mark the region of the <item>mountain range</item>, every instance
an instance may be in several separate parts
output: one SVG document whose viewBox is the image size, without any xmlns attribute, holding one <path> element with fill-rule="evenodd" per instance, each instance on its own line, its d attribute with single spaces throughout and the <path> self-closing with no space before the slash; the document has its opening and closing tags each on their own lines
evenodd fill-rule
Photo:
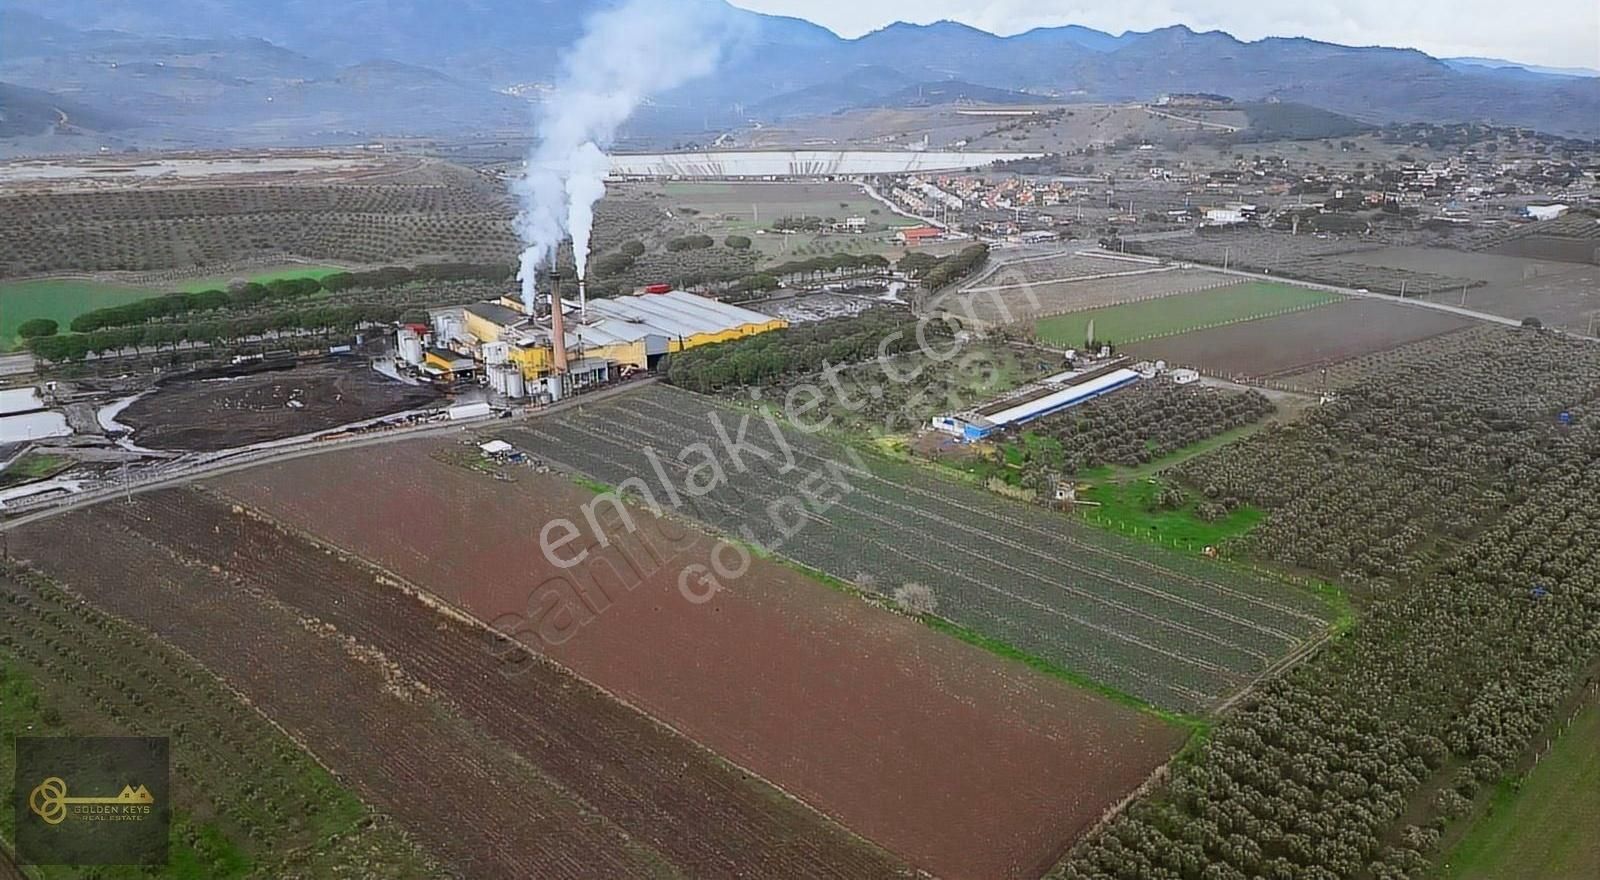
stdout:
<svg viewBox="0 0 1600 880">
<path fill-rule="evenodd" d="M 193 145 L 327 143 L 412 135 L 502 135 L 527 131 L 532 117 L 528 101 L 552 82 L 562 50 L 581 34 L 585 15 L 608 0 L 472 0 L 449 4 L 418 0 L 138 0 L 7 0 L 0 18 L 0 136 L 34 150 L 70 149 L 73 142 Z M 1344 46 L 1297 37 L 1242 41 L 1220 31 L 1198 32 L 1182 26 L 1114 35 L 1078 26 L 1043 28 L 1004 38 L 959 23 L 897 24 L 848 40 L 810 22 L 724 7 L 743 34 L 719 74 L 660 97 L 630 122 L 628 134 L 636 138 L 695 135 L 752 121 L 829 113 L 853 107 L 926 103 L 932 93 L 981 102 L 1149 101 L 1173 92 L 1221 93 L 1243 101 L 1273 100 L 1311 105 L 1366 121 L 1487 121 L 1582 137 L 1600 137 L 1600 79 L 1482 59 L 1436 59 L 1414 49 Z"/>
</svg>

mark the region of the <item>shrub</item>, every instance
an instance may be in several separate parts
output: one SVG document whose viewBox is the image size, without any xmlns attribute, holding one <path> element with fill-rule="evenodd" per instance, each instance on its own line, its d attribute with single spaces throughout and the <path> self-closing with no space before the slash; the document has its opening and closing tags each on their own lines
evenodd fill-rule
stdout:
<svg viewBox="0 0 1600 880">
<path fill-rule="evenodd" d="M 58 332 L 59 326 L 56 321 L 46 318 L 35 318 L 24 321 L 18 326 L 17 335 L 23 339 L 30 339 L 54 336 Z"/>
<path fill-rule="evenodd" d="M 710 248 L 715 244 L 714 240 L 709 236 L 701 234 L 676 237 L 668 241 L 666 250 L 673 253 Z"/>
<path fill-rule="evenodd" d="M 725 238 L 724 243 L 726 247 L 735 250 L 747 250 L 751 248 L 753 243 L 749 237 L 741 235 L 730 235 Z"/>
</svg>

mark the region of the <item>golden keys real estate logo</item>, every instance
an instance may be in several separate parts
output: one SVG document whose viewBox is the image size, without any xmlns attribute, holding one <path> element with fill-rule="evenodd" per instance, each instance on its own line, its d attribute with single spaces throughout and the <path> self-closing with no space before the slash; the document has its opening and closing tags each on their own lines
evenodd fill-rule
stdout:
<svg viewBox="0 0 1600 880">
<path fill-rule="evenodd" d="M 125 865 L 153 867 L 167 865 L 172 817 L 169 741 L 160 737 L 18 737 L 15 741 L 16 762 L 11 799 L 17 861 L 25 865 Z"/>
<path fill-rule="evenodd" d="M 113 797 L 69 797 L 66 781 L 60 777 L 49 777 L 32 790 L 29 799 L 29 808 L 47 824 L 59 825 L 70 817 L 104 821 L 137 821 L 151 817 L 154 798 L 145 786 L 124 786 L 120 794 Z"/>
</svg>

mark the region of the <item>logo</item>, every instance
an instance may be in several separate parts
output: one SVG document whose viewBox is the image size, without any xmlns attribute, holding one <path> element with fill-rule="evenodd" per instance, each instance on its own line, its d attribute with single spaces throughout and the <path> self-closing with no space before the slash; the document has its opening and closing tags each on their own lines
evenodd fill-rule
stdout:
<svg viewBox="0 0 1600 880">
<path fill-rule="evenodd" d="M 93 866 L 98 865 L 167 865 L 171 815 L 168 740 L 164 738 L 124 737 L 19 737 L 16 741 L 16 773 L 12 801 L 18 861 L 24 864 Z"/>
<path fill-rule="evenodd" d="M 125 786 L 117 797 L 68 797 L 66 781 L 59 777 L 50 777 L 34 788 L 29 797 L 29 808 L 49 825 L 59 825 L 70 816 L 94 819 L 137 820 L 146 819 L 151 815 L 154 798 L 145 786 Z"/>
</svg>

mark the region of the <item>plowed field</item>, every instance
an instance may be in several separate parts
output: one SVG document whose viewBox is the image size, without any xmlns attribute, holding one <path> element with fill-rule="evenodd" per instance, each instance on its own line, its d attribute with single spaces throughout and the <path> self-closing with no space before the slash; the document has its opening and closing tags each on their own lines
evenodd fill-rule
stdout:
<svg viewBox="0 0 1600 880">
<path fill-rule="evenodd" d="M 873 607 L 779 564 L 757 559 L 709 602 L 689 602 L 680 591 L 680 574 L 690 565 L 712 565 L 712 540 L 696 530 L 632 510 L 637 532 L 607 528 L 609 547 L 599 547 L 580 510 L 593 496 L 562 478 L 517 471 L 511 483 L 443 462 L 451 447 L 427 442 L 308 458 L 220 479 L 215 485 L 225 495 L 367 559 L 498 627 L 598 685 L 916 865 L 946 878 L 1030 878 L 1042 875 L 1081 831 L 1146 777 L 1184 738 L 1180 730 L 933 631 L 914 620 Z M 562 572 L 540 553 L 538 537 L 546 523 L 564 516 L 584 531 L 562 558 L 589 551 L 581 564 Z"/>
<path fill-rule="evenodd" d="M 428 849 L 472 878 L 714 877 L 892 877 L 905 872 L 895 859 L 549 662 L 527 662 L 509 679 L 479 629 L 438 613 L 433 604 L 402 591 L 380 573 L 194 490 L 174 490 L 65 515 L 12 532 L 9 548 L 96 604 L 150 630 L 208 667 L 285 729 L 373 805 L 394 817 Z M 93 535 L 93 552 L 84 552 L 85 535 Z"/>
</svg>

